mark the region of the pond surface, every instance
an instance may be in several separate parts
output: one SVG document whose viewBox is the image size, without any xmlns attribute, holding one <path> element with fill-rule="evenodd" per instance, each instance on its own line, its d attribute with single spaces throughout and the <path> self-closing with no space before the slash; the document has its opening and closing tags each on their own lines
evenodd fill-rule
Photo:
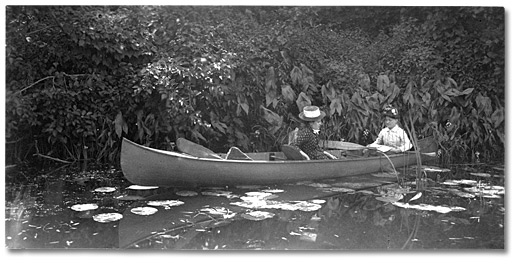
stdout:
<svg viewBox="0 0 520 265">
<path fill-rule="evenodd" d="M 424 167 L 422 175 L 425 179 L 417 190 L 416 168 L 400 169 L 400 174 L 378 174 L 316 182 L 304 182 L 285 185 L 267 186 L 208 187 L 195 188 L 175 187 L 166 188 L 138 186 L 127 182 L 120 170 L 113 168 L 68 171 L 52 169 L 40 170 L 9 169 L 6 173 L 5 243 L 8 249 L 128 249 L 212 250 L 370 250 L 505 249 L 504 165 L 459 165 L 446 169 L 429 166 Z"/>
</svg>

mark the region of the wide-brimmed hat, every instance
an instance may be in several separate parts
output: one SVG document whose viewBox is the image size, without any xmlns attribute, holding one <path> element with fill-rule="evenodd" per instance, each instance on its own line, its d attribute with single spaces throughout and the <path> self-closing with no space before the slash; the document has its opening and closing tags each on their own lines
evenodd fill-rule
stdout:
<svg viewBox="0 0 520 265">
<path fill-rule="evenodd" d="M 384 117 L 388 117 L 396 119 L 399 117 L 399 113 L 397 109 L 391 106 L 390 106 L 383 108 L 383 115 Z"/>
<path fill-rule="evenodd" d="M 299 115 L 299 118 L 304 121 L 315 121 L 320 120 L 326 115 L 325 112 L 321 111 L 317 106 L 305 106 L 302 111 Z"/>
</svg>

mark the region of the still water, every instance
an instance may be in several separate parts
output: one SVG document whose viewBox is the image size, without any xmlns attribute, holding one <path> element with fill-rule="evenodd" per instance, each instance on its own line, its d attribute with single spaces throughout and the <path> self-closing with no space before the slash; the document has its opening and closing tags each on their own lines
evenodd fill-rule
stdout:
<svg viewBox="0 0 520 265">
<path fill-rule="evenodd" d="M 418 190 L 416 178 L 417 168 L 400 169 L 400 174 L 378 174 L 316 182 L 303 182 L 286 185 L 188 188 L 182 187 L 148 187 L 134 185 L 126 181 L 120 170 L 113 168 L 82 170 L 45 169 L 39 170 L 10 169 L 6 173 L 6 221 L 6 245 L 8 249 L 123 249 L 216 250 L 363 250 L 505 249 L 504 165 L 455 165 L 448 169 L 429 166 L 422 169 L 423 180 Z"/>
</svg>

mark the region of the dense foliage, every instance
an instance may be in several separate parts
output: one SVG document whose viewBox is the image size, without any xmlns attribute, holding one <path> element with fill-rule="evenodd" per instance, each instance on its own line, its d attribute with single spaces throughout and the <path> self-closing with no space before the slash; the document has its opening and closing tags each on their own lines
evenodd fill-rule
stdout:
<svg viewBox="0 0 520 265">
<path fill-rule="evenodd" d="M 118 6 L 8 6 L 6 14 L 6 131 L 8 158 L 13 161 L 26 159 L 35 153 L 64 160 L 82 160 L 117 163 L 122 136 L 149 146 L 165 149 L 178 137 L 185 137 L 221 152 L 234 145 L 246 151 L 278 150 L 289 131 L 298 125 L 295 117 L 303 106 L 310 104 L 318 105 L 329 114 L 323 132 L 325 139 L 342 139 L 363 144 L 371 142 L 381 128 L 380 109 L 390 103 L 401 110 L 401 124 L 415 137 L 434 135 L 442 147 L 444 161 L 501 158 L 505 154 L 504 10 L 500 8 L 464 7 L 317 7 Z"/>
</svg>

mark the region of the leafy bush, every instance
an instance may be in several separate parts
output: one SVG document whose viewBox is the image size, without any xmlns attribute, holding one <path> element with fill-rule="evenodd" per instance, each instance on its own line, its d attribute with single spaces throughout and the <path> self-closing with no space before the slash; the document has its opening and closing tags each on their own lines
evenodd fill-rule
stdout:
<svg viewBox="0 0 520 265">
<path fill-rule="evenodd" d="M 122 136 L 149 146 L 165 149 L 178 137 L 186 137 L 220 152 L 233 145 L 248 151 L 275 151 L 286 139 L 288 132 L 299 124 L 296 118 L 303 105 L 316 104 L 328 113 L 323 133 L 327 139 L 342 139 L 363 144 L 371 142 L 381 128 L 380 108 L 390 103 L 401 110 L 403 127 L 420 136 L 435 135 L 443 151 L 445 163 L 456 159 L 473 160 L 476 152 L 487 158 L 504 156 L 504 10 L 500 8 L 418 7 L 403 8 L 343 7 L 288 7 L 92 6 L 67 6 L 37 7 L 9 6 L 7 10 L 6 73 L 7 118 L 6 135 L 11 159 L 26 159 L 29 154 L 38 153 L 70 160 L 84 159 L 117 163 Z M 373 24 L 367 25 L 364 15 L 380 14 Z"/>
</svg>

